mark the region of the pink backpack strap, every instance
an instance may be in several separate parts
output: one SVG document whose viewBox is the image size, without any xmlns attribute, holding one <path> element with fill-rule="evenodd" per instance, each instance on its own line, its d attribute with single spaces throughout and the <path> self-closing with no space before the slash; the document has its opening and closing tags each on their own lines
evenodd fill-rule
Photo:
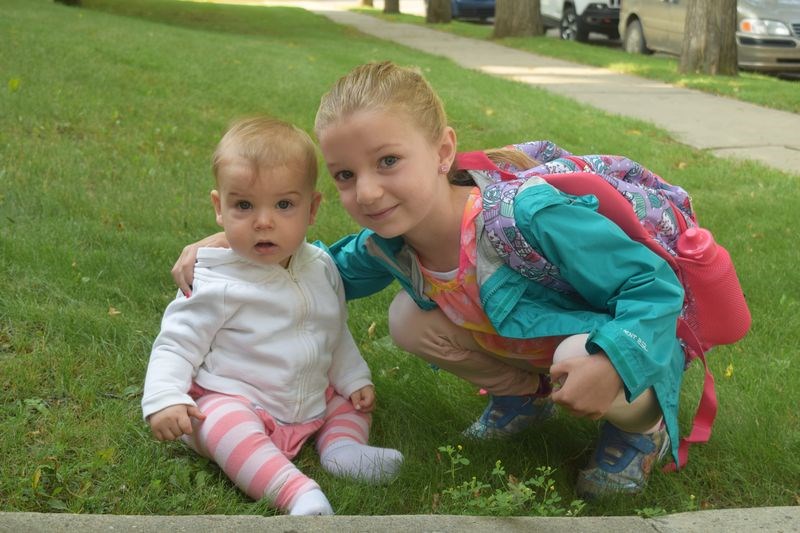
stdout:
<svg viewBox="0 0 800 533">
<path fill-rule="evenodd" d="M 518 177 L 512 173 L 501 169 L 494 164 L 484 151 L 475 151 L 473 152 L 464 152 L 456 154 L 456 164 L 458 169 L 496 172 L 503 181 L 518 179 Z"/>
<path fill-rule="evenodd" d="M 693 419 L 692 426 L 689 436 L 680 439 L 677 463 L 670 463 L 664 466 L 662 470 L 666 472 L 673 472 L 683 467 L 688 461 L 688 454 L 691 444 L 705 443 L 709 441 L 713 425 L 716 417 L 718 406 L 715 390 L 715 380 L 708 366 L 700 341 L 687 322 L 680 317 L 677 327 L 677 336 L 684 341 L 687 363 L 695 359 L 700 359 L 704 367 L 705 376 L 702 393 Z"/>
</svg>

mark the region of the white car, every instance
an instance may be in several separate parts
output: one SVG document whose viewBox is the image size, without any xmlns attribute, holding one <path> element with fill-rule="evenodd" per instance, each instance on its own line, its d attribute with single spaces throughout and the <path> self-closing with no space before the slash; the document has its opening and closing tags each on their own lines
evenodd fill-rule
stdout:
<svg viewBox="0 0 800 533">
<path fill-rule="evenodd" d="M 590 1 L 586 0 L 540 0 L 540 11 L 544 27 L 550 28 L 558 28 L 561 39 L 569 40 L 586 41 L 590 32 L 606 34 L 610 39 L 616 39 L 620 36 L 618 26 L 621 0 Z"/>
<path fill-rule="evenodd" d="M 737 29 L 736 33 L 738 64 L 741 69 L 776 72 L 800 72 L 800 0 L 737 0 Z M 656 51 L 677 55 L 681 53 L 688 0 L 623 0 L 620 13 L 619 31 L 623 38 L 623 48 L 629 53 L 649 53 Z"/>
</svg>

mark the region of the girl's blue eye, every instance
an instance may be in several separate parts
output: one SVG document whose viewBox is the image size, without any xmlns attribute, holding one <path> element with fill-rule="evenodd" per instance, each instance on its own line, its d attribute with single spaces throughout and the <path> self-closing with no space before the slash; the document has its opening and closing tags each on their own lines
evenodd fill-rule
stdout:
<svg viewBox="0 0 800 533">
<path fill-rule="evenodd" d="M 282 210 L 288 209 L 292 206 L 292 202 L 288 200 L 281 200 L 277 203 L 277 207 Z"/>
<path fill-rule="evenodd" d="M 243 201 L 236 202 L 236 206 L 238 209 L 245 210 L 252 208 L 252 204 L 248 201 Z"/>
<path fill-rule="evenodd" d="M 354 176 L 353 172 L 348 170 L 344 170 L 338 172 L 333 175 L 334 180 L 339 181 L 346 181 L 350 179 Z"/>
<path fill-rule="evenodd" d="M 392 167 L 398 162 L 399 158 L 395 156 L 387 156 L 380 159 L 380 166 L 383 167 Z"/>
</svg>

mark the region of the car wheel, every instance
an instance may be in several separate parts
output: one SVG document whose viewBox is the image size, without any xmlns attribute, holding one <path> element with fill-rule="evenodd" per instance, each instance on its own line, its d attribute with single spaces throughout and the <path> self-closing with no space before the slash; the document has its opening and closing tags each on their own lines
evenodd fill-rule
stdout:
<svg viewBox="0 0 800 533">
<path fill-rule="evenodd" d="M 573 6 L 571 5 L 565 5 L 563 9 L 560 25 L 560 38 L 564 40 L 571 40 L 584 41 L 588 40 L 588 32 L 582 28 L 580 22 Z"/>
<path fill-rule="evenodd" d="M 626 28 L 623 45 L 625 51 L 629 53 L 638 54 L 648 54 L 652 52 L 647 48 L 641 23 L 637 20 L 632 20 Z"/>
</svg>

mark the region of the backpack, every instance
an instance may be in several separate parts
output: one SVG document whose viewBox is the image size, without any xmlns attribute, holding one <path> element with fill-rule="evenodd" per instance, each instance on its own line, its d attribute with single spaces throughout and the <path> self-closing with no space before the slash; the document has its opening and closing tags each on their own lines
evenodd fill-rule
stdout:
<svg viewBox="0 0 800 533">
<path fill-rule="evenodd" d="M 695 359 L 701 359 L 705 371 L 704 386 L 689 436 L 681 439 L 677 465 L 668 465 L 664 470 L 673 470 L 687 463 L 689 444 L 708 442 L 717 410 L 714 380 L 704 354 L 715 345 L 734 343 L 744 337 L 752 321 L 728 251 L 717 244 L 713 262 L 707 263 L 679 255 L 677 242 L 688 228 L 699 228 L 689 194 L 682 188 L 672 185 L 641 165 L 625 157 L 612 155 L 575 156 L 548 141 L 535 141 L 507 147 L 521 151 L 542 164 L 522 171 L 510 165 L 497 166 L 482 152 L 459 153 L 456 161 L 458 169 L 468 171 L 482 190 L 485 231 L 496 252 L 513 269 L 530 279 L 557 291 L 569 294 L 577 292 L 560 275 L 559 269 L 527 242 L 516 226 L 513 213 L 513 200 L 520 187 L 530 179 L 540 178 L 562 192 L 575 196 L 594 195 L 599 201 L 598 211 L 621 227 L 629 237 L 643 244 L 666 261 L 675 272 L 685 291 L 685 297 L 676 332 L 684 350 L 686 368 Z"/>
</svg>

